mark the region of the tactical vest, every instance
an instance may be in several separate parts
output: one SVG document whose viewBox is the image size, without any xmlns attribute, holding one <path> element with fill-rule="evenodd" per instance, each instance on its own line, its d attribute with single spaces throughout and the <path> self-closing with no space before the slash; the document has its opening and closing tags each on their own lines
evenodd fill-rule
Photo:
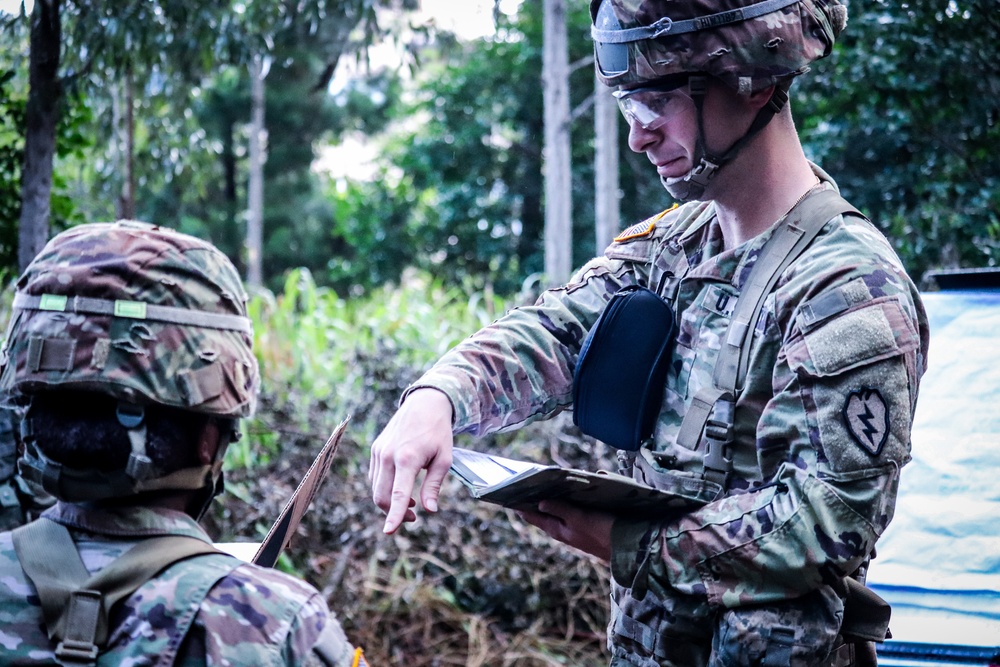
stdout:
<svg viewBox="0 0 1000 667">
<path fill-rule="evenodd" d="M 63 666 L 110 665 L 126 664 L 132 658 L 158 656 L 155 664 L 166 667 L 173 664 L 202 602 L 216 583 L 242 564 L 237 558 L 222 553 L 206 542 L 192 537 L 170 536 L 147 538 L 91 577 L 87 570 L 67 529 L 54 521 L 42 518 L 12 531 L 12 539 L 21 567 L 36 589 L 42 607 L 45 629 L 53 645 L 56 662 Z M 150 627 L 139 642 L 119 642 L 107 650 L 103 650 L 109 635 L 108 615 L 115 603 L 126 598 L 141 586 L 177 563 L 192 557 L 199 557 L 198 568 L 188 568 L 170 601 L 172 608 L 184 610 L 168 627 Z"/>
<path fill-rule="evenodd" d="M 735 407 L 747 375 L 752 333 L 758 325 L 764 302 L 783 273 L 808 246 L 830 220 L 842 214 L 865 217 L 833 190 L 822 190 L 809 195 L 793 209 L 765 243 L 739 295 L 714 368 L 712 384 L 696 393 L 684 416 L 676 439 L 679 445 L 704 454 L 701 482 L 654 469 L 642 456 L 632 452 L 619 452 L 622 472 L 642 482 L 691 496 L 693 483 L 705 503 L 723 496 L 734 465 L 731 452 L 734 441 Z M 668 593 L 664 597 L 647 590 L 629 590 L 612 581 L 612 616 L 609 626 L 609 643 L 613 654 L 612 665 L 656 667 L 662 664 L 696 664 L 705 657 L 696 646 L 672 646 L 669 637 L 661 638 L 663 628 L 678 622 L 678 632 L 695 634 L 707 623 L 703 646 L 712 645 L 712 612 L 698 600 L 685 600 Z M 886 637 L 889 606 L 854 579 L 846 578 L 828 604 L 839 605 L 838 597 L 854 602 L 849 610 L 843 609 L 845 621 L 826 665 L 833 667 L 868 664 L 860 660 L 868 655 L 871 641 L 880 641 Z M 669 303 L 675 303 L 681 282 L 689 270 L 686 254 L 681 249 L 664 264 L 655 264 L 648 283 Z M 775 667 L 790 664 L 791 646 L 780 628 L 760 628 L 767 658 L 764 664 Z"/>
</svg>

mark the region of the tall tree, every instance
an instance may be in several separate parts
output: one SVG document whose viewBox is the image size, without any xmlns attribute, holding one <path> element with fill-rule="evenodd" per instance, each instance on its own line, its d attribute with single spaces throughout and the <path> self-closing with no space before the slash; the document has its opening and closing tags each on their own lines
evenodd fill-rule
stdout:
<svg viewBox="0 0 1000 667">
<path fill-rule="evenodd" d="M 206 236 L 215 220 L 232 219 L 230 200 L 213 197 L 205 180 L 204 156 L 216 150 L 189 109 L 203 92 L 200 84 L 226 66 L 245 67 L 252 55 L 266 52 L 284 34 L 286 59 L 298 44 L 309 44 L 293 55 L 299 61 L 309 61 L 305 69 L 313 99 L 299 95 L 300 106 L 320 104 L 340 56 L 362 50 L 380 35 L 379 12 L 383 9 L 413 9 L 414 0 L 316 0 L 269 2 L 188 3 L 181 0 L 114 0 L 97 4 L 78 0 L 49 0 L 37 4 L 32 21 L 49 29 L 33 54 L 51 85 L 33 84 L 35 120 L 58 119 L 59 106 L 54 94 L 68 87 L 86 93 L 89 104 L 102 110 L 97 116 L 105 146 L 114 146 L 116 128 L 106 126 L 112 115 L 110 101 L 103 92 L 113 85 L 120 88 L 126 71 L 136 83 L 134 103 L 123 102 L 118 117 L 124 122 L 130 110 L 135 116 L 135 130 L 117 134 L 135 147 L 77 163 L 83 179 L 97 179 L 96 188 L 80 185 L 83 207 L 104 219 L 114 214 L 103 210 L 121 197 L 119 213 L 134 208 L 136 217 L 143 217 L 155 210 L 157 220 L 170 224 L 172 211 L 177 217 L 175 225 Z M 24 233 L 37 230 L 35 246 L 25 245 L 25 256 L 30 258 L 47 236 L 46 191 L 50 190 L 51 160 L 45 161 L 45 150 L 52 151 L 52 132 L 35 123 L 28 127 L 30 163 L 22 181 L 28 205 L 23 207 Z M 327 128 L 317 128 L 304 144 L 307 152 Z M 61 34 L 50 29 L 52 10 L 59 10 Z M 57 57 L 62 49 L 63 63 L 46 55 L 45 46 Z M 196 215 L 190 207 L 191 200 L 199 201 Z M 307 176 L 311 155 L 301 168 Z M 133 192 L 127 174 L 135 174 Z M 304 137 L 290 137 L 290 141 L 301 142 Z M 226 202 L 213 208 L 212 201 Z"/>
<path fill-rule="evenodd" d="M 420 55 L 421 66 L 410 83 L 410 92 L 388 108 L 389 130 L 378 139 L 377 172 L 369 182 L 339 183 L 331 198 L 348 213 L 337 216 L 336 240 L 342 261 L 334 267 L 338 281 L 367 284 L 397 277 L 406 266 L 420 266 L 452 281 L 474 286 L 492 285 L 498 292 L 509 293 L 535 281 L 544 269 L 544 188 L 542 154 L 544 131 L 542 80 L 543 17 L 541 0 L 526 0 L 515 14 L 499 14 L 496 33 L 468 43 L 439 35 Z M 573 265 L 593 256 L 593 186 L 592 123 L 585 113 L 570 123 L 573 203 Z M 593 55 L 588 37 L 589 15 L 585 2 L 568 5 L 569 61 L 578 63 Z M 570 104 L 579 109 L 594 87 L 591 67 L 571 68 Z"/>
<path fill-rule="evenodd" d="M 544 36 L 542 76 L 543 81 L 545 142 L 544 157 L 545 199 L 545 278 L 549 285 L 562 284 L 569 279 L 572 268 L 572 195 L 570 129 L 569 69 L 565 0 L 544 0 Z"/>
<path fill-rule="evenodd" d="M 48 238 L 54 155 L 56 151 L 56 131 L 66 86 L 86 85 L 86 75 L 95 72 L 133 72 L 136 66 L 170 62 L 176 66 L 171 72 L 191 72 L 211 59 L 217 40 L 206 37 L 213 36 L 227 7 L 200 8 L 192 11 L 181 1 L 139 3 L 118 0 L 97 5 L 69 0 L 42 0 L 35 2 L 31 17 L 31 32 L 29 66 L 29 95 L 26 113 L 24 168 L 22 172 L 22 197 L 19 246 L 19 265 L 24 268 Z M 126 178 L 121 188 L 123 213 L 128 214 L 134 198 L 130 191 L 131 169 L 121 169 Z M 121 116 L 128 134 L 131 114 L 128 87 Z M 61 53 L 74 54 L 68 72 L 63 73 Z M 121 152 L 129 165 L 130 152 L 127 148 Z M 64 19 L 72 24 L 69 31 L 64 31 Z"/>
<path fill-rule="evenodd" d="M 948 3 L 861 0 L 850 4 L 851 19 L 831 59 L 816 64 L 799 82 L 794 106 L 806 148 L 837 180 L 849 199 L 886 231 L 912 274 L 919 278 L 926 270 L 964 266 L 1000 265 L 1000 125 L 1000 75 L 995 64 L 1000 57 L 1000 21 L 995 0 L 958 0 Z"/>
<path fill-rule="evenodd" d="M 121 172 L 121 193 L 117 200 L 116 217 L 122 219 L 135 219 L 135 110 L 132 68 L 127 66 L 121 78 L 117 93 L 113 101 L 114 117 L 115 148 L 117 155 L 116 163 Z"/>
<path fill-rule="evenodd" d="M 259 54 L 252 59 L 250 67 L 251 97 L 251 120 L 248 140 L 249 146 L 249 168 L 246 247 L 247 251 L 247 284 L 252 289 L 259 289 L 263 283 L 262 260 L 263 244 L 264 190 L 264 168 L 266 140 L 265 119 L 265 78 L 270 64 Z"/>
<path fill-rule="evenodd" d="M 609 89 L 595 77 L 594 104 L 594 117 L 595 221 L 595 254 L 601 254 L 606 249 L 620 229 L 619 186 L 619 147 L 618 134 L 619 114 L 616 102 Z"/>
<path fill-rule="evenodd" d="M 21 272 L 48 241 L 53 161 L 56 148 L 56 129 L 63 92 L 63 85 L 59 75 L 61 40 L 61 0 L 38 0 L 31 15 L 29 75 L 30 89 L 25 115 L 25 133 L 24 164 L 22 172 L 22 198 L 19 231 L 18 267 Z"/>
</svg>

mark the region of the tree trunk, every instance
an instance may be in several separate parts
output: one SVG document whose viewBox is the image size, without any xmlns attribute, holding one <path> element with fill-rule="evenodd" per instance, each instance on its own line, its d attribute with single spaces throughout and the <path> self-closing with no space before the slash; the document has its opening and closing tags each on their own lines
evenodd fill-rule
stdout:
<svg viewBox="0 0 1000 667">
<path fill-rule="evenodd" d="M 119 196 L 116 202 L 116 219 L 135 219 L 134 186 L 134 105 L 133 78 L 131 68 L 127 68 L 116 93 L 113 97 L 114 152 L 121 179 Z"/>
<path fill-rule="evenodd" d="M 48 240 L 53 166 L 56 143 L 56 129 L 62 92 L 59 70 L 61 37 L 60 0 L 36 0 L 31 17 L 29 72 L 29 94 L 25 112 L 26 121 L 18 255 L 19 270 L 23 271 Z"/>
<path fill-rule="evenodd" d="M 245 275 L 246 271 L 245 257 L 240 251 L 244 244 L 245 238 L 241 222 L 241 212 L 243 208 L 238 198 L 237 169 L 237 161 L 235 140 L 236 124 L 226 117 L 222 127 L 222 145 L 221 158 L 224 176 L 223 193 L 225 208 L 225 224 L 222 231 L 223 247 L 225 253 L 232 255 L 231 258 L 241 275 Z"/>
<path fill-rule="evenodd" d="M 620 228 L 618 129 L 619 115 L 616 103 L 609 88 L 595 78 L 595 225 L 596 253 L 600 256 L 611 243 Z"/>
<path fill-rule="evenodd" d="M 247 235 L 246 243 L 247 257 L 247 284 L 251 290 L 259 289 L 262 285 L 263 207 L 263 169 L 265 158 L 264 144 L 266 140 L 265 135 L 264 102 L 265 104 L 264 81 L 266 74 L 262 56 L 254 57 L 251 67 L 251 123 L 249 141 L 249 156 L 250 160 L 248 190 Z"/>
<path fill-rule="evenodd" d="M 135 219 L 134 140 L 135 135 L 134 112 L 134 101 L 133 78 L 131 67 L 127 67 L 124 75 L 122 95 L 123 114 L 121 130 L 122 150 L 122 188 L 119 203 L 118 217 L 124 219 Z"/>
<path fill-rule="evenodd" d="M 565 0 L 544 0 L 543 80 L 545 133 L 544 150 L 545 206 L 545 268 L 546 280 L 549 285 L 562 284 L 570 278 L 572 267 L 570 115 L 569 92 L 569 73 Z"/>
</svg>

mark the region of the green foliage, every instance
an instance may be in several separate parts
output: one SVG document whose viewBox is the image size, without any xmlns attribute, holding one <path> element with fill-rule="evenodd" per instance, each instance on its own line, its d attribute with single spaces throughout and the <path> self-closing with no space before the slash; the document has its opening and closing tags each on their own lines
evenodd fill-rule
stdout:
<svg viewBox="0 0 1000 667">
<path fill-rule="evenodd" d="M 6 277 L 17 270 L 18 220 L 20 216 L 21 201 L 20 194 L 20 174 L 23 161 L 23 138 L 20 131 L 24 124 L 24 109 L 25 99 L 15 97 L 11 90 L 11 82 L 15 74 L 11 69 L 0 73 L 0 282 L 6 282 Z"/>
<path fill-rule="evenodd" d="M 348 129 L 366 129 L 379 124 L 376 112 L 363 125 L 355 122 L 354 103 L 345 109 L 327 94 L 328 81 L 338 60 L 362 52 L 383 34 L 377 9 L 413 9 L 411 0 L 309 0 L 305 2 L 244 2 L 197 5 L 172 0 L 138 3 L 123 0 L 104 4 L 70 3 L 63 20 L 66 25 L 67 81 L 73 89 L 83 91 L 95 122 L 87 130 L 97 140 L 94 152 L 56 169 L 71 185 L 87 220 L 112 219 L 122 188 L 123 133 L 115 112 L 122 106 L 128 81 L 133 85 L 135 194 L 136 216 L 212 240 L 242 268 L 245 227 L 249 86 L 246 65 L 252 56 L 264 53 L 271 64 L 266 83 L 267 161 L 265 165 L 264 270 L 268 286 L 279 289 L 284 272 L 301 265 L 322 276 L 337 247 L 329 232 L 333 224 L 332 206 L 323 197 L 311 168 L 316 145 Z"/>
<path fill-rule="evenodd" d="M 830 62 L 818 63 L 814 72 L 802 77 L 796 108 L 807 150 L 837 179 L 846 196 L 886 231 L 912 274 L 918 277 L 927 269 L 995 265 L 1000 261 L 1000 162 L 995 158 L 1000 144 L 1000 78 L 995 65 L 1000 55 L 999 27 L 994 0 L 959 0 L 949 3 L 862 1 L 851 2 L 851 20 Z"/>
<path fill-rule="evenodd" d="M 363 299 L 345 299 L 329 288 L 317 286 L 309 271 L 300 269 L 289 272 L 282 292 L 275 296 L 268 292 L 253 296 L 248 308 L 255 325 L 255 349 L 262 371 L 262 396 L 267 409 L 305 428 L 316 409 L 339 416 L 358 415 L 353 430 L 371 438 L 392 412 L 403 389 L 444 352 L 472 332 L 492 321 L 503 307 L 498 297 L 478 295 L 471 297 L 459 287 L 446 288 L 442 282 L 421 274 L 408 274 L 397 289 L 377 289 Z M 250 449 L 266 456 L 279 444 L 268 437 L 269 429 L 265 423 L 252 426 Z M 256 456 L 245 452 L 236 456 L 251 462 Z"/>
<path fill-rule="evenodd" d="M 603 648 L 607 609 L 606 565 L 565 548 L 505 510 L 475 501 L 453 477 L 445 480 L 440 512 L 390 537 L 380 533 L 384 518 L 372 502 L 367 476 L 370 443 L 392 413 L 399 394 L 438 355 L 497 316 L 504 304 L 492 294 L 450 288 L 424 274 L 406 273 L 399 287 L 382 289 L 360 298 L 344 299 L 328 288 L 318 287 L 307 271 L 292 272 L 280 294 L 263 293 L 252 298 L 250 308 L 255 327 L 255 350 L 262 367 L 265 388 L 256 418 L 247 425 L 250 437 L 232 445 L 227 455 L 227 496 L 208 517 L 221 541 L 260 538 L 289 497 L 331 429 L 349 414 L 354 416 L 340 445 L 331 473 L 279 566 L 317 585 L 352 640 L 363 647 L 371 663 L 432 667 L 441 664 L 535 666 L 608 664 Z M 554 419 L 479 444 L 511 455 L 545 461 L 548 455 L 572 465 L 614 465 L 603 446 L 584 443 L 567 419 Z"/>
<path fill-rule="evenodd" d="M 527 277 L 543 269 L 543 202 L 542 157 L 543 118 L 541 80 L 542 19 L 541 2 L 525 2 L 515 16 L 499 15 L 496 35 L 465 44 L 441 36 L 420 54 L 421 65 L 409 90 L 388 112 L 397 122 L 383 139 L 378 172 L 373 182 L 341 184 L 327 190 L 339 210 L 335 232 L 344 261 L 330 268 L 332 280 L 352 278 L 360 282 L 391 278 L 401 270 L 400 258 L 453 282 L 471 279 L 477 285 L 493 285 L 501 294 L 514 291 Z M 573 124 L 574 240 L 576 261 L 581 263 L 593 255 L 592 115 L 584 111 Z M 593 88 L 587 5 L 575 4 L 568 13 L 570 60 L 579 63 L 571 78 L 572 104 L 585 110 Z M 646 201 L 642 217 L 667 199 L 657 182 L 656 201 Z M 622 189 L 631 194 L 638 192 L 629 171 Z M 628 197 L 626 215 L 634 214 L 643 204 Z M 655 178 L 646 164 L 645 179 Z"/>
<path fill-rule="evenodd" d="M 333 250 L 327 262 L 327 279 L 337 289 L 346 293 L 360 293 L 366 288 L 398 282 L 407 266 L 414 261 L 414 249 L 424 245 L 416 240 L 420 232 L 420 219 L 409 212 L 424 209 L 415 201 L 416 191 L 406 183 L 397 182 L 384 172 L 374 182 L 341 180 L 330 182 L 326 196 L 333 206 Z"/>
</svg>

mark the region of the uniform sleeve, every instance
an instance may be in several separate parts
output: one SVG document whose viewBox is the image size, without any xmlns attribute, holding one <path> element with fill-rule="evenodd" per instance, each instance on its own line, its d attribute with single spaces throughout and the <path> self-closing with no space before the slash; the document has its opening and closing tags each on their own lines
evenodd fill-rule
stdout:
<svg viewBox="0 0 1000 667">
<path fill-rule="evenodd" d="M 793 324 L 786 330 L 770 378 L 773 394 L 764 406 L 753 443 L 762 469 L 775 471 L 758 488 L 725 497 L 677 519 L 660 524 L 621 520 L 615 525 L 616 547 L 611 568 L 618 584 L 663 586 L 701 597 L 722 608 L 792 599 L 851 573 L 862 563 L 893 516 L 900 468 L 909 460 L 910 429 L 927 347 L 926 319 L 915 288 L 891 260 L 875 257 L 870 265 L 833 278 L 806 264 L 779 292 L 771 307 L 793 311 Z M 837 258 L 815 257 L 817 265 Z"/>
<path fill-rule="evenodd" d="M 320 595 L 316 594 L 302 607 L 291 624 L 285 649 L 284 664 L 291 665 L 305 665 L 319 667 L 351 667 L 355 650 L 348 640 L 342 628 L 330 611 Z"/>
<path fill-rule="evenodd" d="M 433 387 L 447 394 L 454 408 L 454 432 L 478 435 L 513 428 L 560 411 L 571 403 L 574 366 L 584 338 L 611 296 L 624 285 L 636 282 L 632 267 L 623 261 L 599 258 L 584 266 L 566 286 L 544 292 L 533 306 L 513 309 L 500 319 L 465 340 L 447 353 L 406 392 L 425 387 Z"/>
<path fill-rule="evenodd" d="M 351 667 L 354 650 L 323 598 L 313 587 L 300 580 L 275 570 L 248 565 L 242 565 L 216 583 L 202 603 L 188 639 L 187 655 L 203 656 L 208 664 L 256 665 L 267 664 L 295 666 L 302 665 L 321 665 L 325 667 Z"/>
</svg>

